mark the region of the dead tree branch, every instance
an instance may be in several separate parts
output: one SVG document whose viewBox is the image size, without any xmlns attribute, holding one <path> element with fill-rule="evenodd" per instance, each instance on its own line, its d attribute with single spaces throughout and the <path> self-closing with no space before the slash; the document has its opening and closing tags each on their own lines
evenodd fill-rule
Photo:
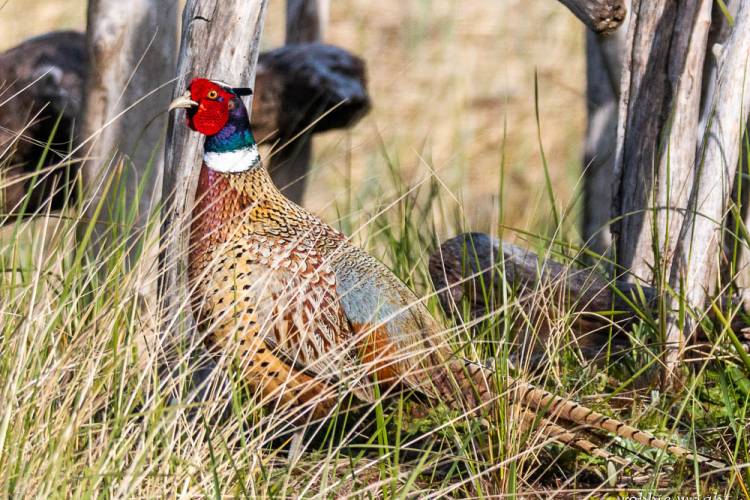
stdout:
<svg viewBox="0 0 750 500">
<path fill-rule="evenodd" d="M 6 82 L 2 87 L 3 94 L 16 96 L 0 106 L 0 143 L 9 148 L 11 161 L 2 160 L 0 166 L 0 225 L 13 222 L 22 210 L 29 215 L 60 209 L 74 200 L 77 193 L 74 183 L 78 170 L 76 162 L 60 162 L 67 156 L 69 144 L 77 145 L 75 124 L 80 115 L 87 63 L 84 34 L 72 31 L 57 31 L 31 38 L 0 54 L 0 73 Z M 30 178 L 39 166 L 50 174 Z M 54 147 L 46 148 L 48 142 Z"/>
<path fill-rule="evenodd" d="M 604 254 L 611 247 L 611 236 L 609 230 L 609 222 L 611 218 L 613 166 L 616 146 L 617 120 L 617 93 L 609 74 L 603 48 L 597 36 L 592 31 L 587 31 L 586 36 L 587 87 L 586 91 L 587 101 L 587 127 L 584 145 L 583 167 L 584 189 L 584 209 L 582 225 L 582 235 L 586 245 L 597 253 Z"/>
<path fill-rule="evenodd" d="M 593 32 L 603 35 L 608 35 L 614 32 L 618 28 L 625 18 L 627 11 L 624 0 L 558 0 L 564 5 Z"/>
</svg>

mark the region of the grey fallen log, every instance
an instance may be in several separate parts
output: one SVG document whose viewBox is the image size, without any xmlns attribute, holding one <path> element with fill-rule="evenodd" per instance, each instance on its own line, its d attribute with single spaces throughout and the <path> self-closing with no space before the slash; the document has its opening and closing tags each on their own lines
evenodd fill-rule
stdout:
<svg viewBox="0 0 750 500">
<path fill-rule="evenodd" d="M 626 5 L 624 0 L 558 0 L 564 5 L 591 30 L 598 34 L 604 35 L 608 35 L 612 33 L 618 28 L 625 18 L 627 13 Z"/>
<path fill-rule="evenodd" d="M 465 233 L 445 241 L 430 257 L 429 273 L 443 310 L 450 316 L 461 321 L 477 321 L 507 310 L 503 292 L 504 285 L 534 325 L 543 341 L 553 323 L 561 318 L 568 318 L 575 337 L 584 354 L 595 355 L 610 340 L 610 327 L 616 344 L 622 346 L 628 341 L 621 333 L 645 317 L 657 318 L 660 310 L 660 295 L 656 289 L 620 280 L 610 280 L 595 270 L 572 267 L 549 259 L 542 259 L 533 252 L 481 233 Z M 744 292 L 738 296 L 724 299 L 747 313 L 750 295 Z M 732 327 L 737 333 L 749 326 L 739 314 L 733 318 Z"/>
</svg>

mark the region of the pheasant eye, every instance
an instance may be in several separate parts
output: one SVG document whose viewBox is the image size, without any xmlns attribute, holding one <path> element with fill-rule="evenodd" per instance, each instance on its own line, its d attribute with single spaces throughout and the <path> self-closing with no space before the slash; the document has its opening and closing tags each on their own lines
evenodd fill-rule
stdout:
<svg viewBox="0 0 750 500">
<path fill-rule="evenodd" d="M 217 98 L 218 96 L 218 92 L 215 90 L 210 90 L 207 94 L 207 98 L 212 100 Z"/>
</svg>

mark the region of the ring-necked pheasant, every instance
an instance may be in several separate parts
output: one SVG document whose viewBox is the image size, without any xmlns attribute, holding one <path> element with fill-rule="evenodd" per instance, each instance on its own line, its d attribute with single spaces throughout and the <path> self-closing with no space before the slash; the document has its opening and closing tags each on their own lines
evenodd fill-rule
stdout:
<svg viewBox="0 0 750 500">
<path fill-rule="evenodd" d="M 187 126 L 206 136 L 191 233 L 189 272 L 195 313 L 212 346 L 235 358 L 247 383 L 263 395 L 265 403 L 287 411 L 304 408 L 316 417 L 328 414 L 345 391 L 368 403 L 375 400 L 374 383 L 381 388 L 404 387 L 459 409 L 490 404 L 498 397 L 492 370 L 459 358 L 450 348 L 447 335 L 417 297 L 390 270 L 312 214 L 286 199 L 274 185 L 260 160 L 241 95 L 249 94 L 249 89 L 234 89 L 222 82 L 194 78 L 185 94 L 172 102 L 170 109 L 187 108 Z M 578 404 L 513 378 L 507 385 L 510 400 L 524 407 L 524 424 L 537 423 L 549 437 L 597 456 L 618 460 L 603 449 L 555 423 L 555 419 L 607 432 L 708 464 L 710 460 Z"/>
</svg>

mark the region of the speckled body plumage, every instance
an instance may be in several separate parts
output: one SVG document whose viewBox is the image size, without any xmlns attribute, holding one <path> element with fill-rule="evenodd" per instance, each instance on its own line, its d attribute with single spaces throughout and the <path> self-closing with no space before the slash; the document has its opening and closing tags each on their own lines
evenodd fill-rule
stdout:
<svg viewBox="0 0 750 500">
<path fill-rule="evenodd" d="M 493 403 L 498 397 L 492 370 L 476 363 L 469 363 L 453 355 L 447 335 L 418 298 L 390 270 L 312 214 L 282 196 L 258 161 L 238 173 L 237 165 L 226 165 L 214 156 L 213 161 L 228 172 L 219 172 L 202 165 L 191 233 L 190 274 L 193 307 L 211 345 L 237 362 L 247 383 L 263 395 L 263 403 L 283 412 L 305 406 L 314 416 L 324 416 L 346 392 L 367 403 L 374 400 L 373 384 L 389 387 L 397 385 L 472 412 L 480 405 Z M 619 460 L 592 443 L 551 421 L 556 418 L 606 431 L 701 462 L 711 461 L 621 422 L 518 380 L 508 379 L 509 399 L 523 408 L 520 414 L 524 425 L 538 424 L 549 437 L 599 456 Z M 234 133 L 208 137 L 205 150 L 215 154 L 235 147 L 255 147 L 244 106 L 226 87 L 224 96 L 230 98 L 229 123 Z M 194 125 L 193 117 L 188 113 L 188 124 Z M 197 108 L 198 102 L 182 99 Z"/>
<path fill-rule="evenodd" d="M 366 401 L 373 400 L 370 373 L 376 372 L 380 381 L 397 378 L 431 395 L 436 395 L 419 364 L 426 359 L 433 363 L 438 355 L 448 356 L 437 334 L 431 342 L 429 332 L 438 332 L 437 325 L 415 296 L 380 263 L 347 241 L 344 236 L 280 194 L 260 165 L 242 174 L 222 174 L 204 166 L 201 172 L 191 240 L 190 275 L 197 312 L 203 323 L 221 317 L 211 337 L 213 343 L 228 346 L 222 336 L 233 330 L 242 336 L 241 351 L 250 357 L 244 361 L 250 383 L 268 394 L 284 383 L 295 385 L 295 376 L 312 373 L 329 387 L 343 378 L 356 379 L 354 394 Z M 423 355 L 412 352 L 424 345 Z M 295 374 L 289 367 L 305 367 Z M 321 386 L 310 392 L 319 395 Z M 315 386 L 303 375 L 305 383 Z M 364 372 L 355 374 L 358 366 Z"/>
</svg>

